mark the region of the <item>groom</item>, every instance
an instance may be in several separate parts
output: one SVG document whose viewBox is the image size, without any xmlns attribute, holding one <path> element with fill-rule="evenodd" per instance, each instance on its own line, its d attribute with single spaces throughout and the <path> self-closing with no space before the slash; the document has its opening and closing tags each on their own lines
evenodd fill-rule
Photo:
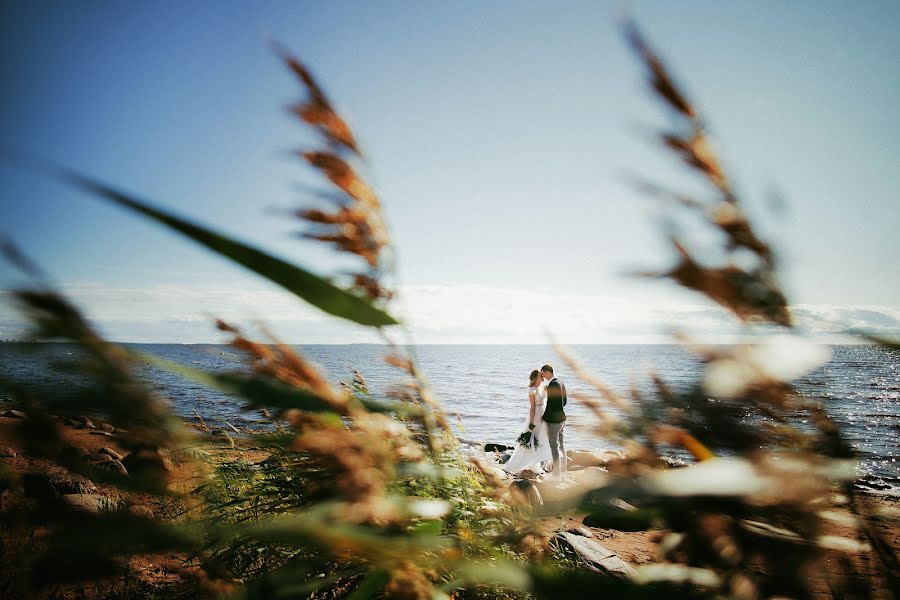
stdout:
<svg viewBox="0 0 900 600">
<path fill-rule="evenodd" d="M 548 434 L 553 463 L 552 476 L 565 476 L 567 472 L 567 460 L 563 432 L 566 420 L 564 408 L 567 402 L 566 387 L 553 375 L 553 367 L 546 363 L 541 369 L 540 373 L 543 379 L 549 381 L 546 387 L 547 401 L 545 411 L 542 418 L 548 425 Z"/>
</svg>

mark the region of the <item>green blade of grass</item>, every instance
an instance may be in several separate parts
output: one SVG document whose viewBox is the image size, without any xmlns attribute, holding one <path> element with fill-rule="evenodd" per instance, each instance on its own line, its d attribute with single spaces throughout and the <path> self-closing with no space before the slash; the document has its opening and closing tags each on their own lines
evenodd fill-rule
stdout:
<svg viewBox="0 0 900 600">
<path fill-rule="evenodd" d="M 377 569 L 368 574 L 355 590 L 347 597 L 347 600 L 367 600 L 377 595 L 384 587 L 390 579 L 390 573 L 382 569 Z"/>
<path fill-rule="evenodd" d="M 364 325 L 376 327 L 398 324 L 398 321 L 363 298 L 337 286 L 327 280 L 294 265 L 237 241 L 153 207 L 111 187 L 70 171 L 62 171 L 64 176 L 79 187 L 154 220 L 283 287 L 290 292 L 327 313 Z"/>
</svg>

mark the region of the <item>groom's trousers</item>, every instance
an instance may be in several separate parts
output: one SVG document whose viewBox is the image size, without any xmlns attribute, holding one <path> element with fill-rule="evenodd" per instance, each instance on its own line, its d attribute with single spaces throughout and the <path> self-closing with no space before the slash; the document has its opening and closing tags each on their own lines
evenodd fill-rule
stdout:
<svg viewBox="0 0 900 600">
<path fill-rule="evenodd" d="M 553 464 L 552 470 L 552 474 L 557 475 L 564 475 L 567 471 L 567 459 L 564 441 L 564 435 L 565 421 L 558 423 L 547 423 L 548 429 L 549 446 L 550 446 Z"/>
</svg>

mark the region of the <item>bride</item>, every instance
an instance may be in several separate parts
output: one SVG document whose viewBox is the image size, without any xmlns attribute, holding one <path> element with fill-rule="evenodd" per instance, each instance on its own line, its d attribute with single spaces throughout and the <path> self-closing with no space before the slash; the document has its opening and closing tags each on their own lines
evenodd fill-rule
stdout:
<svg viewBox="0 0 900 600">
<path fill-rule="evenodd" d="M 527 469 L 539 474 L 544 472 L 539 463 L 552 460 L 552 456 L 548 441 L 547 424 L 541 419 L 546 406 L 547 395 L 538 369 L 530 373 L 529 381 L 528 396 L 530 404 L 529 418 L 526 422 L 524 431 L 532 434 L 528 443 L 518 443 L 511 457 L 502 468 L 510 473 L 518 473 Z"/>
</svg>

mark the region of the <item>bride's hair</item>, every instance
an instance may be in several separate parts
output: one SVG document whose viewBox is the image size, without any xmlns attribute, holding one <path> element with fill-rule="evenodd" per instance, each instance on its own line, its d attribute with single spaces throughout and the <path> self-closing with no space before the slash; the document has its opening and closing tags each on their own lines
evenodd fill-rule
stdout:
<svg viewBox="0 0 900 600">
<path fill-rule="evenodd" d="M 535 369 L 531 373 L 529 377 L 529 387 L 534 387 L 536 383 L 536 381 L 540 374 L 540 370 Z"/>
</svg>

